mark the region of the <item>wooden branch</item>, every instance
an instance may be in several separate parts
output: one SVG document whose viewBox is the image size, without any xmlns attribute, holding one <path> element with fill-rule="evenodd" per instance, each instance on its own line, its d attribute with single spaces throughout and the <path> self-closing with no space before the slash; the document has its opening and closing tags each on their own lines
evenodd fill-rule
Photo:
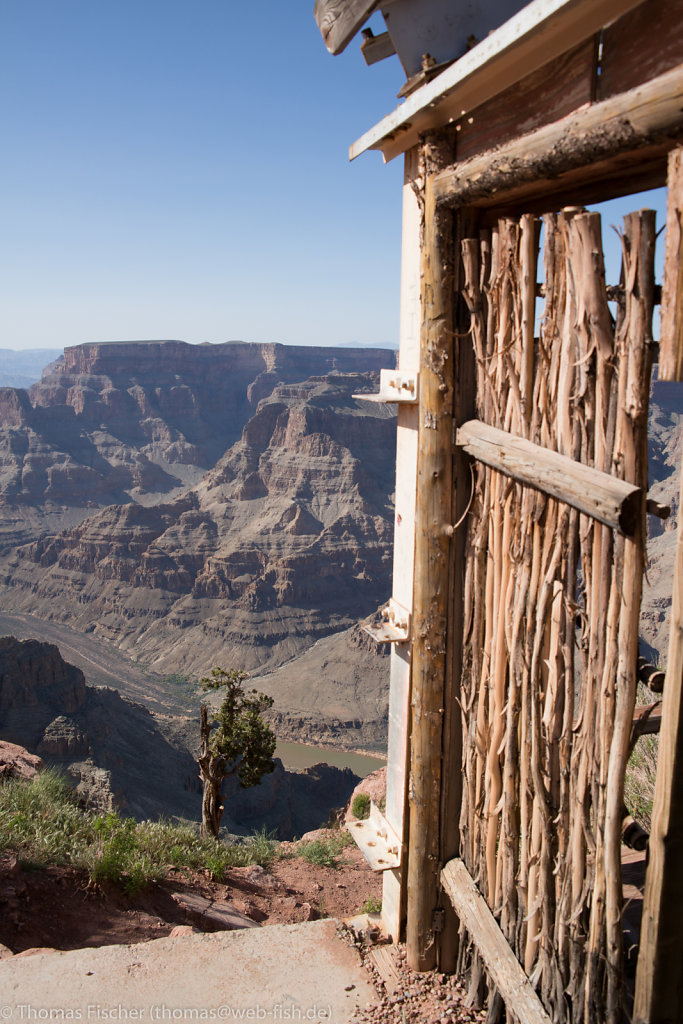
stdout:
<svg viewBox="0 0 683 1024">
<path fill-rule="evenodd" d="M 314 7 L 314 15 L 324 41 L 329 52 L 336 55 L 342 52 L 354 36 L 364 24 L 374 9 L 378 4 L 378 0 L 316 0 Z"/>
<path fill-rule="evenodd" d="M 635 528 L 642 495 L 641 489 L 563 455 L 473 419 L 457 430 L 457 444 L 475 458 L 517 481 L 536 488 L 576 508 L 595 519 L 630 536 Z"/>
<path fill-rule="evenodd" d="M 683 873 L 680 866 L 683 853 L 683 530 L 679 524 L 674 575 L 669 651 L 663 700 L 657 771 L 637 971 L 633 1020 L 646 1024 L 667 1020 L 678 1021 L 683 1015 L 683 931 L 680 912 L 683 901 Z M 680 489 L 683 496 L 683 475 Z"/>
<path fill-rule="evenodd" d="M 514 955 L 484 898 L 477 888 L 461 859 L 457 858 L 447 863 L 441 873 L 441 880 L 457 914 L 471 936 L 483 961 L 486 970 L 503 999 L 509 1019 L 522 1024 L 550 1024 L 550 1019 L 525 973 Z"/>
<path fill-rule="evenodd" d="M 665 258 L 662 298 L 659 361 L 659 381 L 683 381 L 683 233 L 681 221 L 683 214 L 683 148 L 679 147 L 669 155 Z"/>
<path fill-rule="evenodd" d="M 648 497 L 646 501 L 646 509 L 647 513 L 656 517 L 662 520 L 668 519 L 671 513 L 671 507 Z"/>
<path fill-rule="evenodd" d="M 665 671 L 656 667 L 650 663 L 643 657 L 638 657 L 637 670 L 638 681 L 642 683 L 656 693 L 662 693 L 665 679 Z"/>
<path fill-rule="evenodd" d="M 595 174 L 594 164 L 664 141 L 669 149 L 675 144 L 675 136 L 683 135 L 683 67 L 679 66 L 642 86 L 578 111 L 553 123 L 441 172 L 435 180 L 436 204 L 459 205 L 490 197 L 499 203 L 527 183 L 544 183 L 556 176 L 577 168 L 585 168 L 587 175 Z"/>
</svg>

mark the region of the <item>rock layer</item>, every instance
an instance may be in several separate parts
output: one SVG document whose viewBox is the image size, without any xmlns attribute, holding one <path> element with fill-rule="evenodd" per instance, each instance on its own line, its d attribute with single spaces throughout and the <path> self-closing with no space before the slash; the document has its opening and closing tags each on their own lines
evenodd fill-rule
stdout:
<svg viewBox="0 0 683 1024">
<path fill-rule="evenodd" d="M 240 438 L 197 485 L 169 502 L 147 505 L 132 502 L 110 506 L 55 534 L 47 533 L 5 555 L 0 570 L 6 609 L 62 621 L 115 643 L 157 671 L 201 673 L 223 662 L 266 671 L 292 658 L 320 638 L 345 629 L 374 608 L 389 593 L 395 420 L 386 408 L 352 398 L 353 392 L 373 386 L 368 375 L 336 373 L 274 388 L 245 425 Z"/>
</svg>

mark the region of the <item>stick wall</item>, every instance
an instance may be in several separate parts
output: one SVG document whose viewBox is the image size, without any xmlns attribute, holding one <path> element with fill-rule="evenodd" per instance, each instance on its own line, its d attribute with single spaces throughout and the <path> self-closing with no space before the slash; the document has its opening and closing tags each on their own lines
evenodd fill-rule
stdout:
<svg viewBox="0 0 683 1024">
<path fill-rule="evenodd" d="M 472 508 L 468 523 L 461 695 L 463 731 L 462 857 L 554 1022 L 615 1022 L 622 1019 L 623 990 L 620 834 L 623 783 L 635 697 L 639 608 L 644 556 L 644 497 L 633 536 L 628 537 L 560 502 L 476 462 Z M 646 437 L 654 276 L 654 213 L 645 210 L 626 218 L 623 235 L 623 301 L 612 323 L 605 286 L 599 214 L 568 211 L 544 217 L 543 261 L 546 297 L 539 333 L 535 327 L 540 222 L 529 214 L 463 241 L 464 294 L 471 316 L 471 335 L 459 343 L 474 345 L 477 369 L 477 419 L 646 490 Z M 460 969 L 480 970 L 465 932 L 460 947 Z"/>
</svg>

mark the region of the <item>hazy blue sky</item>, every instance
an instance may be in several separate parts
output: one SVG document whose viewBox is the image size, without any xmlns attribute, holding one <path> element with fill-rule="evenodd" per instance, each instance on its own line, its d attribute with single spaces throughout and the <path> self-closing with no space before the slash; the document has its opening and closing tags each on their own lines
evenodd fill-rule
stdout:
<svg viewBox="0 0 683 1024">
<path fill-rule="evenodd" d="M 233 339 L 311 344 L 397 342 L 402 160 L 385 165 L 375 152 L 348 164 L 347 146 L 394 107 L 404 77 L 396 57 L 366 68 L 356 41 L 337 59 L 326 52 L 311 12 L 313 1 L 244 3 L 217 0 L 0 0 L 0 348 L 57 347 L 89 341 L 154 337 L 217 342 Z"/>
</svg>

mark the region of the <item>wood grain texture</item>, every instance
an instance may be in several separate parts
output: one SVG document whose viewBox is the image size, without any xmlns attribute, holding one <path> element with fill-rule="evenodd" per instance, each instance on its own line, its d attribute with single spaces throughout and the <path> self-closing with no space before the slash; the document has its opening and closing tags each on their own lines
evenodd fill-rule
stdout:
<svg viewBox="0 0 683 1024">
<path fill-rule="evenodd" d="M 446 672 L 446 642 L 449 595 L 450 540 L 443 527 L 450 522 L 452 494 L 453 376 L 453 267 L 451 211 L 437 212 L 431 185 L 435 169 L 445 161 L 438 138 L 425 144 L 424 240 L 422 250 L 422 313 L 419 415 L 412 656 L 410 808 L 406 937 L 408 963 L 415 970 L 429 970 L 435 966 L 437 947 L 434 931 L 434 913 L 438 900 L 440 860 L 440 804 L 442 780 L 442 745 Z"/>
<path fill-rule="evenodd" d="M 473 419 L 458 429 L 456 442 L 474 458 L 518 481 L 538 489 L 576 508 L 595 519 L 626 534 L 632 534 L 636 522 L 637 512 L 642 502 L 642 489 L 556 452 Z"/>
<path fill-rule="evenodd" d="M 683 381 L 683 232 L 682 228 L 683 208 L 683 148 L 679 147 L 669 155 L 667 182 L 668 186 L 664 276 L 662 294 L 661 319 L 659 354 L 659 379 L 663 381 Z"/>
<path fill-rule="evenodd" d="M 507 942 L 486 901 L 479 891 L 461 859 L 457 858 L 447 863 L 441 873 L 442 882 L 457 914 L 471 935 L 484 962 L 485 968 L 502 997 L 510 1019 L 518 1024 L 551 1024 L 551 1020 Z"/>
<path fill-rule="evenodd" d="M 463 241 L 467 302 L 477 370 L 476 416 L 498 430 L 509 447 L 510 435 L 530 443 L 526 486 L 477 460 L 472 504 L 467 528 L 463 666 L 460 697 L 463 721 L 461 856 L 554 1024 L 617 1024 L 623 1019 L 624 979 L 620 928 L 621 878 L 618 843 L 623 815 L 623 777 L 633 718 L 645 490 L 644 463 L 654 269 L 654 221 L 650 210 L 624 218 L 624 289 L 618 298 L 617 327 L 610 321 L 599 214 L 570 209 L 544 217 L 544 309 L 537 338 L 530 329 L 531 284 L 538 277 L 530 243 L 537 226 L 525 215 L 518 221 L 504 218 Z M 597 470 L 596 481 L 612 487 L 616 476 L 641 495 L 638 522 L 631 539 L 534 486 L 546 450 L 569 461 L 560 465 Z M 478 988 L 477 944 L 463 925 L 457 966 Z"/>
<path fill-rule="evenodd" d="M 330 53 L 336 55 L 342 52 L 354 36 L 360 29 L 378 4 L 378 0 L 316 0 L 314 7 L 314 15 L 324 41 Z"/>
<path fill-rule="evenodd" d="M 633 1020 L 639 1024 L 683 1020 L 683 930 L 680 918 L 683 905 L 683 735 L 683 528 L 679 524 L 674 575 L 669 651 L 663 699 L 658 761 L 638 961 Z M 683 500 L 683 475 L 680 494 Z"/>
<path fill-rule="evenodd" d="M 552 177 L 574 171 L 573 184 L 593 180 L 613 171 L 615 161 L 620 173 L 637 167 L 640 149 L 659 144 L 667 151 L 675 147 L 677 137 L 683 136 L 683 67 L 677 67 L 642 86 L 581 110 L 488 152 L 448 168 L 439 174 L 435 183 L 437 205 L 501 204 L 526 193 L 551 193 L 557 186 Z"/>
<path fill-rule="evenodd" d="M 458 161 L 465 160 L 519 136 L 524 135 L 569 114 L 594 99 L 594 81 L 597 58 L 595 39 L 589 39 L 549 64 L 526 76 L 510 88 L 486 103 L 479 106 L 455 122 L 456 140 L 456 154 Z M 544 98 L 539 104 L 539 96 Z"/>
<path fill-rule="evenodd" d="M 650 80 L 683 63 L 683 0 L 647 0 L 639 6 L 604 28 L 602 36 L 602 54 L 597 99 L 602 100 L 621 93 Z"/>
</svg>

